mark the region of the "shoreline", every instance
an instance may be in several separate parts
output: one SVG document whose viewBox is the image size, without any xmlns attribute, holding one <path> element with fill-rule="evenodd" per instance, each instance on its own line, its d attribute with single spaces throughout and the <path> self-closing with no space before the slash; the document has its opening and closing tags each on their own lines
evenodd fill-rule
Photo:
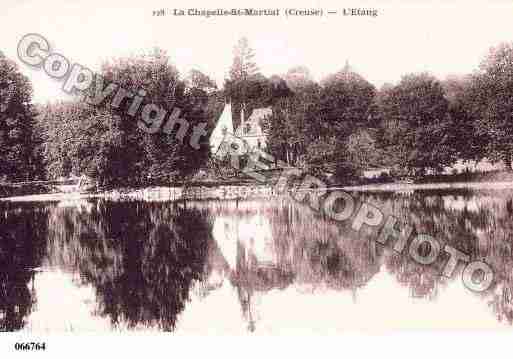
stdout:
<svg viewBox="0 0 513 359">
<path fill-rule="evenodd" d="M 185 188 L 181 187 L 168 187 L 160 186 L 148 187 L 140 189 L 121 189 L 109 190 L 98 193 L 56 193 L 25 195 L 0 198 L 0 202 L 52 202 L 76 200 L 82 200 L 92 198 L 101 198 L 109 200 L 132 200 L 161 201 L 200 200 L 241 200 L 257 198 L 274 198 L 279 196 L 271 186 L 261 185 L 221 185 L 216 187 L 204 186 L 197 186 Z"/>
<path fill-rule="evenodd" d="M 407 184 L 392 183 L 363 185 L 330 187 L 330 189 L 339 189 L 347 191 L 364 192 L 408 192 L 418 190 L 436 190 L 459 189 L 493 190 L 513 189 L 513 181 L 485 181 L 481 182 L 451 182 L 429 183 Z"/>
<path fill-rule="evenodd" d="M 160 202 L 167 201 L 194 200 L 244 200 L 262 198 L 275 198 L 282 195 L 275 193 L 273 187 L 266 185 L 257 185 L 253 186 L 247 185 L 222 185 L 214 187 L 200 186 L 186 188 L 180 187 L 168 187 L 158 186 L 139 189 L 122 189 L 110 190 L 98 193 L 53 193 L 13 196 L 0 198 L 0 202 L 57 202 L 101 198 L 109 200 L 140 200 Z M 434 183 L 405 184 L 397 183 L 375 184 L 348 186 L 339 186 L 327 187 L 330 191 L 339 190 L 354 192 L 411 193 L 422 190 L 496 190 L 513 189 L 513 181 L 487 181 L 485 182 L 456 182 Z"/>
</svg>

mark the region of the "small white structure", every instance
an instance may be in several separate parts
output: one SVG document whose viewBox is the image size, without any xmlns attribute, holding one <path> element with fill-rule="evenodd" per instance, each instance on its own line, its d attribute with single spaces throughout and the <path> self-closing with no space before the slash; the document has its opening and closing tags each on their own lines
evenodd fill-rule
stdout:
<svg viewBox="0 0 513 359">
<path fill-rule="evenodd" d="M 390 175 L 390 169 L 388 168 L 369 168 L 363 171 L 363 177 L 366 178 L 370 179 L 377 178 L 383 175 Z"/>
<path fill-rule="evenodd" d="M 76 193 L 88 191 L 94 188 L 92 181 L 88 176 L 82 175 L 79 177 L 72 174 L 69 178 L 61 177 L 57 180 L 63 183 L 55 186 L 58 190 L 64 193 L 69 193 L 73 192 Z"/>
<path fill-rule="evenodd" d="M 247 145 L 250 148 L 264 149 L 267 144 L 267 138 L 262 128 L 261 122 L 265 118 L 273 114 L 271 108 L 262 108 L 254 109 L 248 119 L 246 121 L 241 113 L 241 124 L 234 131 L 231 104 L 227 103 L 210 137 L 210 144 L 212 153 L 216 153 L 228 134 L 242 139 Z"/>
<path fill-rule="evenodd" d="M 444 174 L 451 174 L 454 172 L 460 173 L 469 172 L 488 172 L 493 171 L 504 170 L 505 166 L 502 161 L 495 163 L 492 162 L 486 158 L 479 161 L 464 161 L 460 159 L 456 163 L 449 167 L 444 167 Z"/>
</svg>

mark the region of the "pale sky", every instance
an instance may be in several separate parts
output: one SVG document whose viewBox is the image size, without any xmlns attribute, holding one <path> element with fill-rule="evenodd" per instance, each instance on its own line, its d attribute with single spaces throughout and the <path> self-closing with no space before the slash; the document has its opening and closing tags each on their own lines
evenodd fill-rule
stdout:
<svg viewBox="0 0 513 359">
<path fill-rule="evenodd" d="M 105 59 L 149 50 L 156 46 L 164 48 L 183 75 L 192 68 L 196 68 L 211 76 L 221 86 L 231 64 L 233 47 L 240 36 L 247 36 L 256 54 L 255 60 L 264 75 L 282 74 L 295 65 L 306 65 L 317 80 L 341 69 L 347 60 L 354 69 L 378 87 L 387 82 L 397 83 L 402 75 L 411 72 L 428 71 L 442 79 L 451 74 L 465 74 L 475 69 L 490 47 L 504 41 L 513 41 L 513 1 L 507 1 L 352 1 L 262 0 L 246 1 L 220 0 L 216 1 L 104 0 L 2 0 L 0 19 L 0 50 L 20 64 L 20 70 L 33 81 L 35 103 L 66 98 L 61 89 L 62 83 L 51 79 L 42 71 L 25 66 L 16 57 L 16 47 L 22 36 L 28 33 L 38 33 L 49 39 L 53 50 L 80 64 L 96 70 Z M 168 8 L 279 8 L 283 10 L 291 7 L 299 9 L 320 8 L 324 10 L 338 10 L 339 14 L 320 17 L 210 17 L 152 17 L 152 11 L 163 7 Z M 379 17 L 345 17 L 340 14 L 342 8 L 377 8 Z"/>
</svg>

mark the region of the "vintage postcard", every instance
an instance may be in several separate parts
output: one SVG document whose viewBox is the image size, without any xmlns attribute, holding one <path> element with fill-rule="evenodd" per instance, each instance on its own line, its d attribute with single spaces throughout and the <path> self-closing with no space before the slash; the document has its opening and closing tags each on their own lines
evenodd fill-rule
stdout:
<svg viewBox="0 0 513 359">
<path fill-rule="evenodd" d="M 419 348 L 465 333 L 464 347 L 472 353 L 475 334 L 509 341 L 513 317 L 513 1 L 217 1 L 3 0 L 0 6 L 0 331 L 0 349 L 10 353 L 50 354 L 70 338 L 81 345 L 73 350 L 96 353 L 100 338 L 124 338 L 128 349 L 145 339 L 163 344 L 176 337 L 197 338 L 179 355 L 210 355 L 207 337 L 245 337 L 248 356 L 266 348 L 252 339 L 302 335 L 296 350 L 314 337 L 332 336 L 346 342 L 355 332 L 377 356 L 382 336 L 414 336 Z M 104 353 L 116 353 L 119 347 L 110 346 Z"/>
</svg>

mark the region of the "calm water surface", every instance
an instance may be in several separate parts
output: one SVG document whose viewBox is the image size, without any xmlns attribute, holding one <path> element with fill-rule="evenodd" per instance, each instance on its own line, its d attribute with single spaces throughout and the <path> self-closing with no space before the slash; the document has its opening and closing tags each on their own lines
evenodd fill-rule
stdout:
<svg viewBox="0 0 513 359">
<path fill-rule="evenodd" d="M 103 331 L 150 330 L 192 334 L 234 334 L 250 332 L 275 334 L 301 332 L 330 333 L 346 330 L 378 330 L 404 328 L 510 328 L 513 321 L 513 192 L 430 192 L 403 194 L 357 195 L 411 225 L 417 233 L 428 233 L 477 259 L 484 259 L 495 270 L 495 283 L 488 292 L 479 294 L 465 288 L 458 272 L 451 278 L 440 277 L 440 272 L 449 257 L 442 256 L 434 265 L 424 266 L 375 242 L 376 232 L 354 233 L 347 224 L 330 221 L 305 206 L 286 199 L 245 201 L 159 202 L 66 201 L 51 203 L 0 203 L 0 329 L 10 331 Z"/>
</svg>

